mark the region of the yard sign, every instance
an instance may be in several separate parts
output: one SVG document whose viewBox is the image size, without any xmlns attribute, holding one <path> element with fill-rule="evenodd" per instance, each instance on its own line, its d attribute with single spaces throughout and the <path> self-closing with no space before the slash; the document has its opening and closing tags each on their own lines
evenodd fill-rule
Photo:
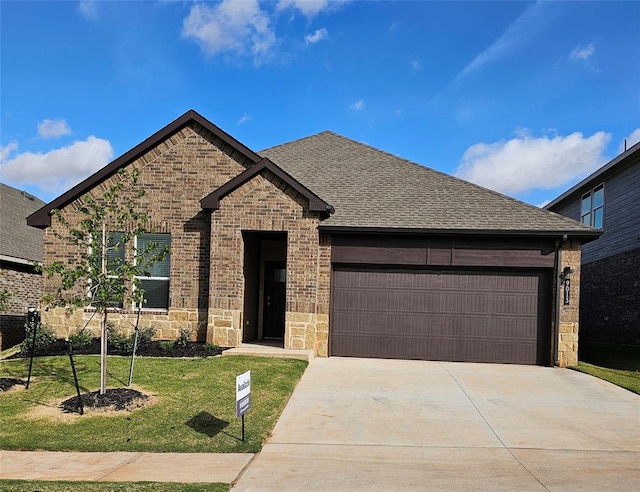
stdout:
<svg viewBox="0 0 640 492">
<path fill-rule="evenodd" d="M 250 371 L 248 371 L 236 377 L 236 402 L 237 416 L 239 417 L 243 415 L 249 409 L 250 405 Z"/>
<path fill-rule="evenodd" d="M 251 384 L 250 375 L 250 371 L 248 371 L 236 377 L 236 404 L 237 416 L 242 418 L 242 441 L 245 442 L 245 422 L 244 415 L 250 406 L 250 388 Z"/>
</svg>

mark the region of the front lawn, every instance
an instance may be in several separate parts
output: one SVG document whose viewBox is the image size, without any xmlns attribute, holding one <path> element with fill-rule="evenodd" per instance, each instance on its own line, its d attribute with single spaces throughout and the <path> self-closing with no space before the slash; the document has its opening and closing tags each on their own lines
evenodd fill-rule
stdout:
<svg viewBox="0 0 640 492">
<path fill-rule="evenodd" d="M 68 356 L 35 357 L 31 387 L 27 391 L 23 387 L 0 393 L 0 445 L 7 450 L 198 452 L 256 452 L 261 449 L 308 363 L 302 360 L 235 356 L 185 359 L 140 357 L 136 359 L 133 388 L 151 396 L 151 403 L 130 412 L 94 412 L 83 415 L 63 412 L 59 406 L 62 401 L 76 395 Z M 241 419 L 236 417 L 235 396 L 235 377 L 251 369 L 251 407 L 245 416 L 246 442 L 241 441 Z M 75 357 L 82 392 L 95 391 L 99 386 L 100 360 L 98 356 L 84 355 Z M 125 387 L 128 379 L 129 357 L 109 356 L 108 361 L 108 387 Z M 29 360 L 13 359 L 0 362 L 0 377 L 27 379 Z"/>
<path fill-rule="evenodd" d="M 640 395 L 640 349 L 634 348 L 604 348 L 586 347 L 580 349 L 578 366 L 572 368 L 612 383 L 636 393 Z"/>
</svg>

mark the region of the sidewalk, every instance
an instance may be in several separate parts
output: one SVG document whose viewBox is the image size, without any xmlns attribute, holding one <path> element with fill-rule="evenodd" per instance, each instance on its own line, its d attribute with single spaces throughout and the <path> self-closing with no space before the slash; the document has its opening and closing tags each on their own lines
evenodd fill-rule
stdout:
<svg viewBox="0 0 640 492">
<path fill-rule="evenodd" d="M 0 479 L 45 480 L 116 482 L 141 481 L 199 483 L 232 483 L 255 456 L 249 453 L 218 454 L 214 453 L 158 453 L 136 452 L 98 452 L 92 453 L 68 452 L 10 451 L 0 450 Z"/>
</svg>

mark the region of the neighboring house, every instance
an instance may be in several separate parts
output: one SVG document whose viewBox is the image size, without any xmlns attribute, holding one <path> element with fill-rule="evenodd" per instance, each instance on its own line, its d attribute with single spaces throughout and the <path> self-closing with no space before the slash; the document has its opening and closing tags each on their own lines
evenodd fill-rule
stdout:
<svg viewBox="0 0 640 492">
<path fill-rule="evenodd" d="M 37 307 L 39 299 L 42 294 L 42 275 L 34 270 L 34 262 L 42 262 L 43 254 L 43 232 L 28 226 L 24 219 L 46 204 L 28 193 L 0 183 L 0 291 L 7 291 L 10 296 L 6 309 L 0 312 L 0 349 L 5 349 L 21 342 L 24 338 L 24 331 L 25 316 L 29 307 Z"/>
<path fill-rule="evenodd" d="M 580 243 L 597 238 L 600 233 L 594 229 L 329 132 L 290 142 L 257 154 L 195 112 L 191 110 L 28 218 L 28 224 L 45 230 L 45 263 L 75 253 L 54 236 L 61 228 L 51 209 L 59 209 L 71 221 L 84 194 L 99 195 L 121 168 L 136 168 L 147 193 L 140 203 L 149 212 L 157 237 L 171 244 L 171 255 L 152 289 L 141 324 L 159 328 L 161 338 L 174 338 L 181 328 L 193 328 L 198 339 L 226 346 L 273 338 L 287 348 L 312 349 L 319 356 L 345 356 L 568 365 L 577 362 Z M 48 325 L 63 333 L 85 324 L 92 313 L 79 312 L 67 319 L 59 308 L 43 314 Z M 557 275 L 567 267 L 574 271 L 569 305 L 560 303 Z M 136 316 L 130 305 L 124 309 L 117 323 L 129 328 Z M 54 286 L 47 280 L 45 291 Z"/>
<path fill-rule="evenodd" d="M 601 238 L 584 246 L 582 252 L 582 277 L 580 307 L 581 330 L 580 339 L 586 345 L 623 345 L 640 346 L 640 142 L 624 152 L 550 203 L 544 208 L 603 230 Z"/>
</svg>

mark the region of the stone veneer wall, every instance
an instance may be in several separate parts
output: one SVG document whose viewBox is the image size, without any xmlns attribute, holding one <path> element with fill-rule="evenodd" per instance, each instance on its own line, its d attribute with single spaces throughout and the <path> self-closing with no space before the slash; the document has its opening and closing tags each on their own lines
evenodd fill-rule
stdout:
<svg viewBox="0 0 640 492">
<path fill-rule="evenodd" d="M 159 330 L 158 338 L 174 339 L 181 327 L 194 329 L 194 338 L 204 340 L 206 335 L 209 292 L 209 253 L 210 221 L 209 213 L 201 210 L 200 199 L 243 171 L 250 163 L 227 144 L 197 124 L 193 123 L 175 133 L 128 165 L 127 170 L 135 168 L 140 171 L 140 182 L 147 194 L 138 202 L 150 215 L 151 225 L 156 232 L 172 234 L 169 312 L 147 312 L 142 315 L 141 326 L 153 325 Z M 64 231 L 54 216 L 51 226 L 44 231 L 44 254 L 45 264 L 55 260 L 68 260 L 78 256 L 77 248 L 57 238 L 55 233 Z M 67 317 L 62 309 L 58 308 L 43 312 L 43 322 L 54 328 L 62 336 L 81 328 L 91 316 L 91 312 L 76 311 L 73 316 Z M 126 330 L 132 328 L 137 313 L 129 311 L 110 315 L 112 321 Z M 62 212 L 70 223 L 77 223 L 81 198 L 64 207 Z M 113 175 L 89 193 L 98 198 L 119 175 Z M 55 291 L 56 279 L 44 279 L 44 293 Z M 98 326 L 94 319 L 92 327 Z"/>
<path fill-rule="evenodd" d="M 558 275 L 567 265 L 574 271 L 571 278 L 570 299 L 570 304 L 565 306 L 562 299 L 562 295 L 564 291 L 562 284 L 560 287 L 561 292 L 559 310 L 558 365 L 562 367 L 577 365 L 578 359 L 579 321 L 580 297 L 581 262 L 581 247 L 579 241 L 570 241 L 562 244 L 562 254 L 561 263 L 558 268 Z"/>
<path fill-rule="evenodd" d="M 269 171 L 265 171 L 229 194 L 221 200 L 220 209 L 211 213 L 211 260 L 209 320 L 207 340 L 219 345 L 232 346 L 240 344 L 242 339 L 244 291 L 244 245 L 242 231 L 275 231 L 287 233 L 287 259 L 285 337 L 285 348 L 312 349 L 319 355 L 327 355 L 330 266 L 330 245 L 327 238 L 320 239 L 318 230 L 319 216 L 308 211 L 305 198 L 300 196 Z"/>
</svg>

